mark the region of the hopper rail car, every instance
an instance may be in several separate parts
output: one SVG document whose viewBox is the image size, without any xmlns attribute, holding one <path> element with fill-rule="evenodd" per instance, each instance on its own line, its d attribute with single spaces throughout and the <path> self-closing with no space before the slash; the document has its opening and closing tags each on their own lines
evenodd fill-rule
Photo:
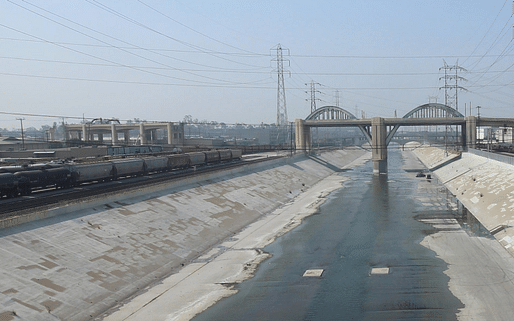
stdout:
<svg viewBox="0 0 514 321">
<path fill-rule="evenodd" d="M 160 156 L 127 158 L 87 164 L 37 164 L 25 166 L 10 166 L 0 167 L 0 197 L 11 198 L 30 194 L 36 190 L 51 188 L 61 189 L 79 186 L 84 183 L 91 183 L 111 181 L 124 177 L 144 176 L 149 174 L 225 162 L 229 162 L 241 159 L 243 152 L 239 149 L 220 150 Z"/>
</svg>

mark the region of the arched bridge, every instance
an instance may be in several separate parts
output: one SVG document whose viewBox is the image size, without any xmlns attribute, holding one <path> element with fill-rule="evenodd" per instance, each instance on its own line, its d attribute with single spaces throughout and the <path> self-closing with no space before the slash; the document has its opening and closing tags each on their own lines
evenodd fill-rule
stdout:
<svg viewBox="0 0 514 321">
<path fill-rule="evenodd" d="M 307 117 L 306 120 L 316 120 L 333 119 L 331 120 L 338 119 L 357 119 L 354 115 L 342 108 L 335 106 L 323 106 L 325 107 L 318 108 Z"/>
<path fill-rule="evenodd" d="M 412 110 L 406 114 L 403 118 L 442 118 L 455 117 L 464 118 L 464 115 L 452 108 L 443 104 L 435 103 L 429 103 L 417 107 Z"/>
<path fill-rule="evenodd" d="M 479 118 L 472 116 L 465 117 L 456 110 L 446 105 L 433 103 L 417 106 L 401 118 L 385 118 L 379 117 L 359 119 L 349 112 L 340 107 L 332 106 L 323 106 L 312 113 L 305 119 L 296 119 L 295 124 L 297 149 L 311 150 L 311 141 L 310 128 L 315 127 L 359 127 L 371 145 L 374 173 L 387 173 L 387 146 L 400 126 L 427 126 L 454 125 L 461 126 L 462 142 L 464 146 L 474 148 L 476 144 L 476 126 L 495 126 L 514 127 L 514 118 Z"/>
</svg>

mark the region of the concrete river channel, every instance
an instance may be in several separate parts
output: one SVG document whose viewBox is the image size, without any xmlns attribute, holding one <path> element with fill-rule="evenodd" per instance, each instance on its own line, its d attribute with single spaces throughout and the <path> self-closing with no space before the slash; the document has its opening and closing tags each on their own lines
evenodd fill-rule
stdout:
<svg viewBox="0 0 514 321">
<path fill-rule="evenodd" d="M 371 162 L 347 172 L 338 173 L 349 177 L 342 188 L 332 193 L 326 203 L 321 206 L 319 213 L 309 217 L 299 226 L 263 249 L 273 256 L 260 264 L 253 278 L 237 285 L 238 293 L 222 300 L 193 319 L 197 321 L 212 320 L 508 320 L 508 315 L 512 316 L 512 306 L 507 303 L 512 298 L 505 288 L 512 289 L 512 267 L 508 253 L 499 287 L 492 287 L 493 296 L 508 296 L 507 301 L 492 303 L 483 298 L 472 297 L 474 291 L 483 291 L 485 296 L 489 295 L 486 288 L 497 281 L 494 271 L 487 271 L 488 264 L 499 265 L 504 263 L 490 262 L 491 258 L 480 256 L 483 251 L 495 252 L 497 243 L 479 223 L 468 216 L 436 179 L 417 178 L 416 173 L 424 168 L 411 153 L 390 149 L 388 163 L 389 175 L 373 175 Z M 430 247 L 430 242 L 439 239 L 437 235 L 458 235 L 458 239 L 445 242 L 445 252 L 465 252 L 469 254 L 459 260 L 456 265 L 467 266 L 469 271 L 451 273 L 448 263 Z M 322 277 L 304 277 L 304 272 L 310 269 L 323 269 Z M 462 242 L 475 244 L 479 238 L 478 250 L 460 246 Z M 495 250 L 488 250 L 487 246 L 494 246 Z M 460 280 L 466 278 L 477 278 L 473 280 Z"/>
<path fill-rule="evenodd" d="M 34 211 L 24 225 L 8 218 L 9 225 L 0 230 L 0 320 L 182 321 L 224 320 L 513 320 L 514 303 L 514 166 L 473 152 L 448 153 L 432 145 L 408 150 L 388 148 L 388 175 L 374 175 L 369 152 L 361 148 L 326 151 L 310 156 L 300 154 L 206 174 L 105 195 L 86 201 Z M 432 178 L 416 176 L 427 168 L 432 168 Z"/>
</svg>

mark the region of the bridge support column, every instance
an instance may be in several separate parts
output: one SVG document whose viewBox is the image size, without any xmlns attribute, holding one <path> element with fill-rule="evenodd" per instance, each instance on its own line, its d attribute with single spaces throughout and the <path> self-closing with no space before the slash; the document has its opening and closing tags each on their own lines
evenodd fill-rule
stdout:
<svg viewBox="0 0 514 321">
<path fill-rule="evenodd" d="M 140 139 L 140 145 L 143 145 L 147 143 L 147 138 L 145 134 L 145 128 L 144 123 L 140 123 L 140 135 L 139 133 Z"/>
<path fill-rule="evenodd" d="M 298 150 L 309 151 L 311 148 L 311 142 L 310 127 L 305 126 L 304 121 L 303 119 L 296 119 L 295 122 L 295 137 L 296 149 Z"/>
<path fill-rule="evenodd" d="M 167 125 L 167 139 L 168 145 L 172 145 L 173 141 L 173 136 L 172 123 L 168 122 Z"/>
<path fill-rule="evenodd" d="M 82 127 L 82 136 L 84 141 L 89 141 L 89 135 L 88 131 L 87 124 L 83 124 Z"/>
<path fill-rule="evenodd" d="M 123 132 L 124 136 L 124 143 L 125 145 L 129 145 L 130 143 L 130 131 L 128 130 L 126 130 Z"/>
<path fill-rule="evenodd" d="M 476 148 L 476 134 L 477 120 L 475 116 L 468 116 L 465 118 L 466 122 L 466 146 L 469 148 Z"/>
<path fill-rule="evenodd" d="M 113 123 L 111 123 L 111 135 L 112 139 L 111 140 L 111 144 L 114 145 L 118 144 L 118 135 L 116 127 L 117 126 Z"/>
<path fill-rule="evenodd" d="M 372 142 L 371 146 L 372 150 L 373 174 L 383 174 L 387 173 L 387 144 L 386 140 L 387 136 L 387 129 L 383 118 L 379 117 L 374 117 L 371 122 Z"/>
</svg>

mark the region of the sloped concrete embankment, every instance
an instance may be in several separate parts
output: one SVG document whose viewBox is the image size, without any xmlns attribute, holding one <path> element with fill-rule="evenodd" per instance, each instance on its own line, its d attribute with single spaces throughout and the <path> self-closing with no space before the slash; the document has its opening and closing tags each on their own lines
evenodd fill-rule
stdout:
<svg viewBox="0 0 514 321">
<path fill-rule="evenodd" d="M 6 320 L 88 320 L 171 273 L 247 225 L 309 190 L 311 186 L 358 158 L 370 154 L 362 150 L 328 152 L 314 159 L 301 156 L 218 175 L 210 175 L 201 180 L 189 181 L 169 186 L 153 187 L 145 190 L 93 200 L 89 205 L 82 204 L 54 210 L 60 214 L 44 214 L 52 217 L 0 230 L 0 271 L 2 278 L 0 285 L 0 316 Z"/>
<path fill-rule="evenodd" d="M 505 163 L 469 153 L 462 153 L 461 157 L 435 170 L 434 173 L 437 177 L 448 189 L 480 222 L 486 228 L 491 232 L 510 253 L 514 256 L 514 250 L 512 246 L 514 241 L 514 166 Z M 431 147 L 423 147 L 413 150 L 419 159 L 429 168 L 435 163 L 444 162 L 447 157 L 442 149 Z"/>
</svg>

